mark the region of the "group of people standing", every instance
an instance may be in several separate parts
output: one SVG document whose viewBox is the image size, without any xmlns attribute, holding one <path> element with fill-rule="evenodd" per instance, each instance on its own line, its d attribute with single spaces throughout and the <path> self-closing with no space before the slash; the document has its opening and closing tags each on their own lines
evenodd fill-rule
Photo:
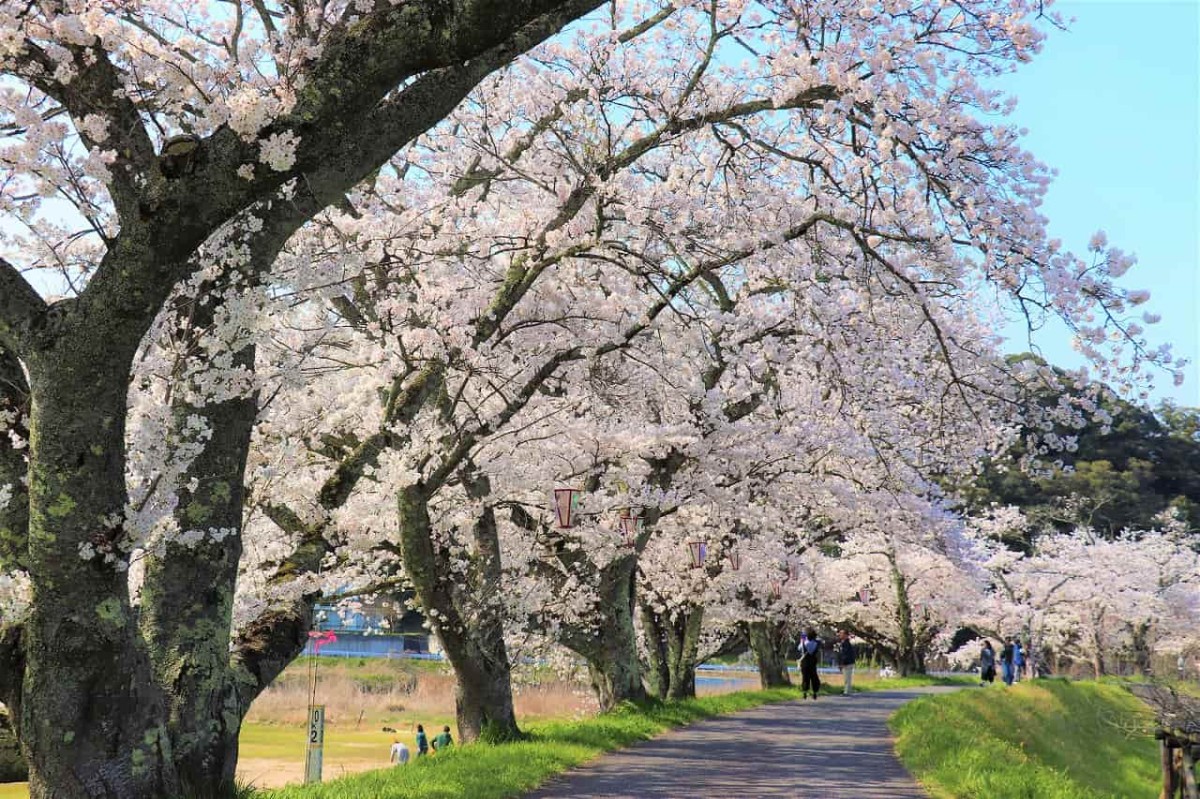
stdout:
<svg viewBox="0 0 1200 799">
<path fill-rule="evenodd" d="M 999 661 L 1003 683 L 1010 686 L 1015 682 L 1019 682 L 1026 663 L 1026 653 L 1019 640 L 1010 636 L 1005 641 L 999 655 Z M 985 639 L 980 654 L 980 685 L 994 683 L 996 675 L 996 653 L 990 640 Z"/>
<path fill-rule="evenodd" d="M 813 628 L 808 628 L 802 636 L 799 648 L 800 656 L 798 664 L 801 675 L 802 695 L 805 699 L 811 694 L 811 699 L 816 700 L 820 691 L 821 683 L 818 670 L 823 643 Z M 835 652 L 838 665 L 843 675 L 844 680 L 843 695 L 851 696 L 854 667 L 857 657 L 857 652 L 846 630 L 839 630 Z"/>
<path fill-rule="evenodd" d="M 408 763 L 410 758 L 410 750 L 398 737 L 393 739 L 390 755 L 390 763 L 397 765 L 404 765 Z M 449 726 L 445 725 L 442 732 L 432 740 L 432 750 L 436 752 L 445 750 L 452 746 L 453 742 Z M 431 745 L 423 726 L 419 723 L 416 728 L 417 757 L 429 754 Z"/>
</svg>

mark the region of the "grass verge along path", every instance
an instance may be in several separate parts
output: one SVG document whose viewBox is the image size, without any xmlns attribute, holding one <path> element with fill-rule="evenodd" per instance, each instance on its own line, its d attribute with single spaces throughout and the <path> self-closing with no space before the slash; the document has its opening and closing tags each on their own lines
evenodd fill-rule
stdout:
<svg viewBox="0 0 1200 799">
<path fill-rule="evenodd" d="M 1157 799 L 1160 776 L 1156 744 L 1148 735 L 1124 733 L 1146 712 L 1143 704 L 1119 685 L 1051 679 L 1021 683 L 1011 688 L 993 687 L 919 699 L 900 708 L 890 719 L 900 760 L 936 799 L 983 797 L 990 799 Z"/>
<path fill-rule="evenodd" d="M 475 744 L 417 760 L 404 767 L 394 767 L 352 776 L 315 786 L 293 787 L 257 794 L 270 799 L 348 799 L 368 796 L 374 799 L 498 799 L 517 796 L 541 784 L 547 778 L 589 760 L 605 752 L 647 740 L 673 728 L 701 720 L 770 703 L 798 699 L 797 689 L 775 690 L 738 692 L 658 705 L 626 706 L 594 718 L 567 722 L 544 722 L 529 725 L 530 740 L 506 744 Z"/>
</svg>

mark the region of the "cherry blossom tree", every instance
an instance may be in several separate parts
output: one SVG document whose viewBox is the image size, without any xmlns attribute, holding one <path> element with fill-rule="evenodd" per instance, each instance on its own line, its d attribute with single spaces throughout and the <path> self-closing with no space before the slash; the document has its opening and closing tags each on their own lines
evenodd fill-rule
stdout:
<svg viewBox="0 0 1200 799">
<path fill-rule="evenodd" d="M 270 254 L 303 222 L 386 161 L 396 150 L 443 117 L 481 78 L 600 2 L 471 2 L 439 3 L 236 4 L 227 10 L 202 5 L 189 14 L 162 4 L 0 4 L 3 39 L 3 209 L 28 232 L 4 235 L 12 257 L 0 262 L 0 347 L 23 364 L 30 388 L 29 530 L 14 533 L 36 597 L 19 635 L 17 679 L 6 680 L 3 701 L 16 712 L 19 736 L 30 755 L 34 796 L 150 796 L 177 792 L 181 784 L 208 785 L 231 774 L 225 705 L 178 696 L 192 687 L 163 684 L 165 675 L 189 672 L 178 630 L 148 631 L 133 623 L 123 558 L 80 558 L 83 546 L 111 548 L 124 536 L 127 391 L 133 357 L 174 290 L 202 268 L 196 252 L 221 226 L 236 222 L 254 229 L 268 255 L 251 269 L 269 268 Z M 191 558 L 218 594 L 231 593 L 235 549 L 214 565 Z M 58 273 L 70 296 L 51 303 L 21 275 L 24 269 Z M 228 634 L 219 635 L 228 601 L 216 601 L 210 615 L 222 660 L 229 665 Z M 177 577 L 193 565 L 176 562 L 162 574 L 169 593 L 192 593 Z M 218 688 L 204 688 L 206 697 L 234 694 L 232 672 L 217 669 Z M 197 612 L 157 615 L 158 623 L 194 625 Z M 240 483 L 240 462 L 234 454 L 220 482 Z M 56 195 L 77 222 L 62 222 Z"/>
</svg>

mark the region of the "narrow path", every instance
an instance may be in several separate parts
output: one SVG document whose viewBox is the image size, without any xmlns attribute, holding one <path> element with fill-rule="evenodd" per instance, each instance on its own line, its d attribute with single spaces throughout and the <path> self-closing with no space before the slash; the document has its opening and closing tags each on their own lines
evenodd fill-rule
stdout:
<svg viewBox="0 0 1200 799">
<path fill-rule="evenodd" d="M 817 701 L 798 701 L 766 706 L 693 724 L 638 745 L 606 755 L 589 764 L 553 779 L 524 799 L 661 799 L 789 797 L 795 799 L 913 799 L 927 796 L 894 756 L 886 720 L 903 703 L 924 694 L 956 690 L 952 687 L 858 694 L 854 696 L 828 695 Z"/>
</svg>

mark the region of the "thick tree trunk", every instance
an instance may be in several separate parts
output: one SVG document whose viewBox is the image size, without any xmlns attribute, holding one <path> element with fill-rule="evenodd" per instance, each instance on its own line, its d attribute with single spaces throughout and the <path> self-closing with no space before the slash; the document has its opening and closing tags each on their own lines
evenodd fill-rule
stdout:
<svg viewBox="0 0 1200 799">
<path fill-rule="evenodd" d="M 643 701 L 648 696 L 643 685 L 634 629 L 630 596 L 628 602 L 619 599 L 609 606 L 612 614 L 603 618 L 595 638 L 596 646 L 587 657 L 591 681 L 602 711 L 610 710 L 627 701 Z"/>
<path fill-rule="evenodd" d="M 900 677 L 924 673 L 924 659 L 917 647 L 917 637 L 913 625 L 912 609 L 907 592 L 908 585 L 893 556 L 888 556 L 893 585 L 897 598 L 897 622 L 899 631 L 895 656 L 895 667 Z"/>
<path fill-rule="evenodd" d="M 126 502 L 124 459 L 127 377 L 136 341 L 124 343 L 100 329 L 88 329 L 85 334 L 64 335 L 51 350 L 37 352 L 30 363 L 33 405 L 31 431 L 29 562 L 35 602 L 22 634 L 26 665 L 19 732 L 29 755 L 32 799 L 95 797 L 135 799 L 176 795 L 179 787 L 173 764 L 163 696 L 154 680 L 129 599 L 123 553 L 119 549 Z"/>
<path fill-rule="evenodd" d="M 704 607 L 692 607 L 690 611 L 677 617 L 668 627 L 668 642 L 670 682 L 668 698 L 673 699 L 695 698 L 696 694 L 696 667 L 698 663 L 699 641 L 704 612 Z"/>
<path fill-rule="evenodd" d="M 456 719 L 460 740 L 467 742 L 478 740 L 497 742 L 517 739 L 522 736 L 516 721 L 511 685 L 511 672 L 500 626 L 493 623 L 481 623 L 465 635 L 452 634 L 439 627 L 439 638 L 454 668 L 457 680 L 456 693 Z"/>
<path fill-rule="evenodd" d="M 456 710 L 460 741 L 468 742 L 482 738 L 489 741 L 517 739 L 522 736 L 516 721 L 511 688 L 511 670 L 503 635 L 503 619 L 497 603 L 501 566 L 496 522 L 491 505 L 485 507 L 473 530 L 474 543 L 472 585 L 458 586 L 446 579 L 452 574 L 448 557 L 434 549 L 425 486 L 419 484 L 403 487 L 398 496 L 402 556 L 418 601 L 427 614 L 436 613 L 436 632 L 457 677 Z M 477 481 L 473 494 L 486 495 L 486 481 Z"/>
<path fill-rule="evenodd" d="M 1134 656 L 1134 666 L 1136 673 L 1140 676 L 1148 676 L 1152 670 L 1152 654 L 1150 642 L 1150 627 L 1148 623 L 1143 622 L 1131 625 L 1132 648 Z"/>
<path fill-rule="evenodd" d="M 646 604 L 642 602 L 640 615 L 642 626 L 646 657 L 646 666 L 645 670 L 647 689 L 650 695 L 660 700 L 665 700 L 669 694 L 670 680 L 666 635 L 662 628 L 662 622 L 658 615 Z"/>
<path fill-rule="evenodd" d="M 157 680 L 168 692 L 173 752 L 181 782 L 187 790 L 214 796 L 233 787 L 237 760 L 237 737 L 249 702 L 243 702 L 235 680 L 229 652 L 234 594 L 242 549 L 241 536 L 244 496 L 244 470 L 257 410 L 257 397 L 250 396 L 208 406 L 195 406 L 181 400 L 174 411 L 181 431 L 188 416 L 200 416 L 209 424 L 213 436 L 182 476 L 176 518 L 181 531 L 203 531 L 204 537 L 194 546 L 187 547 L 168 541 L 163 557 L 148 558 L 142 593 L 142 628 L 148 641 Z M 235 358 L 238 364 L 252 369 L 255 348 L 248 347 Z"/>
<path fill-rule="evenodd" d="M 601 571 L 597 591 L 599 595 L 599 619 L 595 628 L 564 625 L 560 630 L 559 642 L 586 660 L 592 685 L 602 711 L 611 710 L 623 702 L 644 700 L 647 695 L 643 685 L 634 624 L 634 594 L 637 558 L 633 553 L 609 562 Z"/>
<path fill-rule="evenodd" d="M 751 648 L 755 655 L 762 688 L 786 687 L 792 685 L 788 671 L 788 651 L 790 643 L 787 625 L 781 622 L 749 622 L 747 633 Z"/>
<path fill-rule="evenodd" d="M 1106 671 L 1106 665 L 1104 657 L 1103 644 L 1100 634 L 1100 624 L 1102 620 L 1102 615 L 1098 614 L 1094 614 L 1092 626 L 1091 643 L 1091 662 L 1094 678 L 1098 679 L 1105 675 Z"/>
</svg>

